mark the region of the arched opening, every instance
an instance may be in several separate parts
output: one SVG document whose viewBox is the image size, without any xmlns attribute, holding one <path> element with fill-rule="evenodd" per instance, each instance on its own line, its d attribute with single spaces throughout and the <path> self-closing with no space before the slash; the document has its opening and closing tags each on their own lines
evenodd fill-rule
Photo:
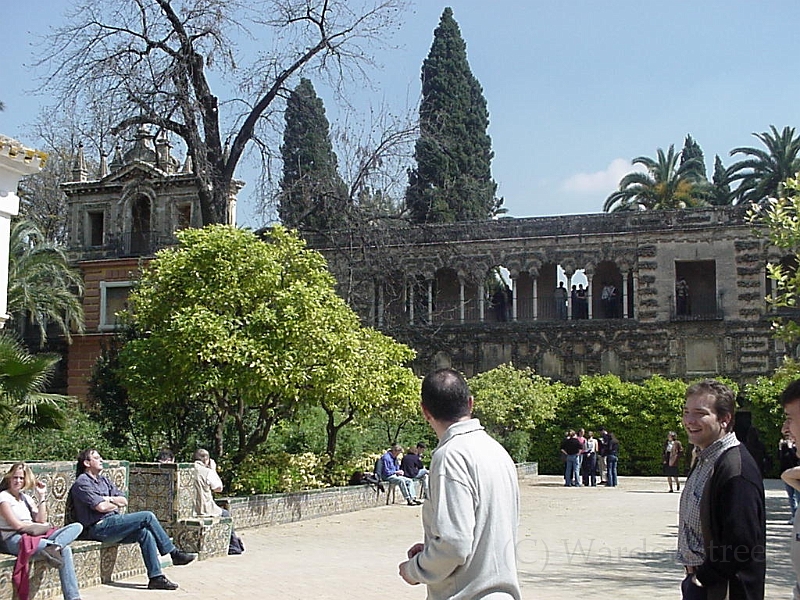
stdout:
<svg viewBox="0 0 800 600">
<path fill-rule="evenodd" d="M 461 317 L 460 284 L 456 271 L 450 268 L 443 268 L 438 270 L 435 275 L 434 286 L 434 322 L 438 323 L 451 322 L 460 322 Z"/>
<path fill-rule="evenodd" d="M 495 266 L 489 272 L 486 277 L 484 282 L 485 304 L 485 313 L 484 318 L 486 322 L 506 322 L 511 320 L 512 306 L 512 283 L 509 270 L 502 266 Z"/>
<path fill-rule="evenodd" d="M 618 266 L 612 261 L 602 261 L 597 265 L 592 283 L 592 310 L 593 318 L 606 319 L 622 318 L 622 294 L 623 278 Z"/>
<path fill-rule="evenodd" d="M 131 226 L 129 251 L 133 254 L 145 254 L 151 251 L 150 237 L 151 231 L 151 204 L 149 199 L 145 196 L 139 196 L 131 203 Z"/>
</svg>

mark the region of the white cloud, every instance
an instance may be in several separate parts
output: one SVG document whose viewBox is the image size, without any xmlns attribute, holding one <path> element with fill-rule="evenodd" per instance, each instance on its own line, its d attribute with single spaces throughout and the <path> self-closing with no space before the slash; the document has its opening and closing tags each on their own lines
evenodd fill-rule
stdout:
<svg viewBox="0 0 800 600">
<path fill-rule="evenodd" d="M 618 188 L 620 180 L 631 171 L 645 171 L 641 165 L 631 165 L 629 160 L 618 158 L 613 160 L 605 170 L 592 173 L 578 173 L 569 177 L 561 185 L 562 191 L 586 194 L 594 194 L 598 193 L 609 194 Z"/>
</svg>

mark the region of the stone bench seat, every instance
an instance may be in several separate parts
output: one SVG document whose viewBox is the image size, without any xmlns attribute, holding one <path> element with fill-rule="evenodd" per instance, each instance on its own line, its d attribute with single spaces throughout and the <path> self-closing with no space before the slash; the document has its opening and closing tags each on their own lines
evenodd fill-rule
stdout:
<svg viewBox="0 0 800 600">
<path fill-rule="evenodd" d="M 87 540 L 76 540 L 71 545 L 78 584 L 80 589 L 96 586 L 105 583 L 122 580 L 147 573 L 138 544 L 110 544 Z M 43 600 L 49 598 L 62 598 L 58 570 L 49 566 L 46 561 L 40 558 L 34 558 L 30 565 L 30 596 L 32 600 Z M 14 600 L 12 576 L 17 557 L 7 554 L 0 554 L 0 600 Z M 172 566 L 170 556 L 162 557 L 162 567 Z"/>
</svg>

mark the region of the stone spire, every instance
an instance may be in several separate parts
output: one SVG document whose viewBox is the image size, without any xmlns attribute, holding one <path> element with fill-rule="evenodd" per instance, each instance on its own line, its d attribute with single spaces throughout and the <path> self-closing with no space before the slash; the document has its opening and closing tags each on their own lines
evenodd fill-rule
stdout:
<svg viewBox="0 0 800 600">
<path fill-rule="evenodd" d="M 109 166 L 110 171 L 116 171 L 120 169 L 123 165 L 123 159 L 121 149 L 119 144 L 116 144 L 114 151 L 114 155 L 112 160 Z"/>
<path fill-rule="evenodd" d="M 79 143 L 73 164 L 71 175 L 73 181 L 86 181 L 88 178 L 88 170 L 86 165 L 82 142 Z"/>
<path fill-rule="evenodd" d="M 108 155 L 105 151 L 101 152 L 99 171 L 99 178 L 101 179 L 106 177 L 109 173 L 109 168 L 107 160 Z"/>
</svg>

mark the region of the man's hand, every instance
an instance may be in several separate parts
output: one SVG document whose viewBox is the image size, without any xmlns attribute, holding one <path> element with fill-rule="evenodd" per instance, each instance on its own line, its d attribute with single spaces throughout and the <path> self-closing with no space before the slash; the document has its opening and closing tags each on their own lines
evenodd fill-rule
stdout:
<svg viewBox="0 0 800 600">
<path fill-rule="evenodd" d="M 424 543 L 417 543 L 412 546 L 407 552 L 407 558 L 410 559 L 424 550 Z"/>
<path fill-rule="evenodd" d="M 409 561 L 406 561 L 399 564 L 399 574 L 402 579 L 407 583 L 411 585 L 417 585 L 420 583 L 412 579 L 408 573 L 408 569 Z"/>
<path fill-rule="evenodd" d="M 404 471 L 401 469 L 399 469 L 395 471 L 394 475 L 402 476 L 404 475 Z"/>
</svg>

